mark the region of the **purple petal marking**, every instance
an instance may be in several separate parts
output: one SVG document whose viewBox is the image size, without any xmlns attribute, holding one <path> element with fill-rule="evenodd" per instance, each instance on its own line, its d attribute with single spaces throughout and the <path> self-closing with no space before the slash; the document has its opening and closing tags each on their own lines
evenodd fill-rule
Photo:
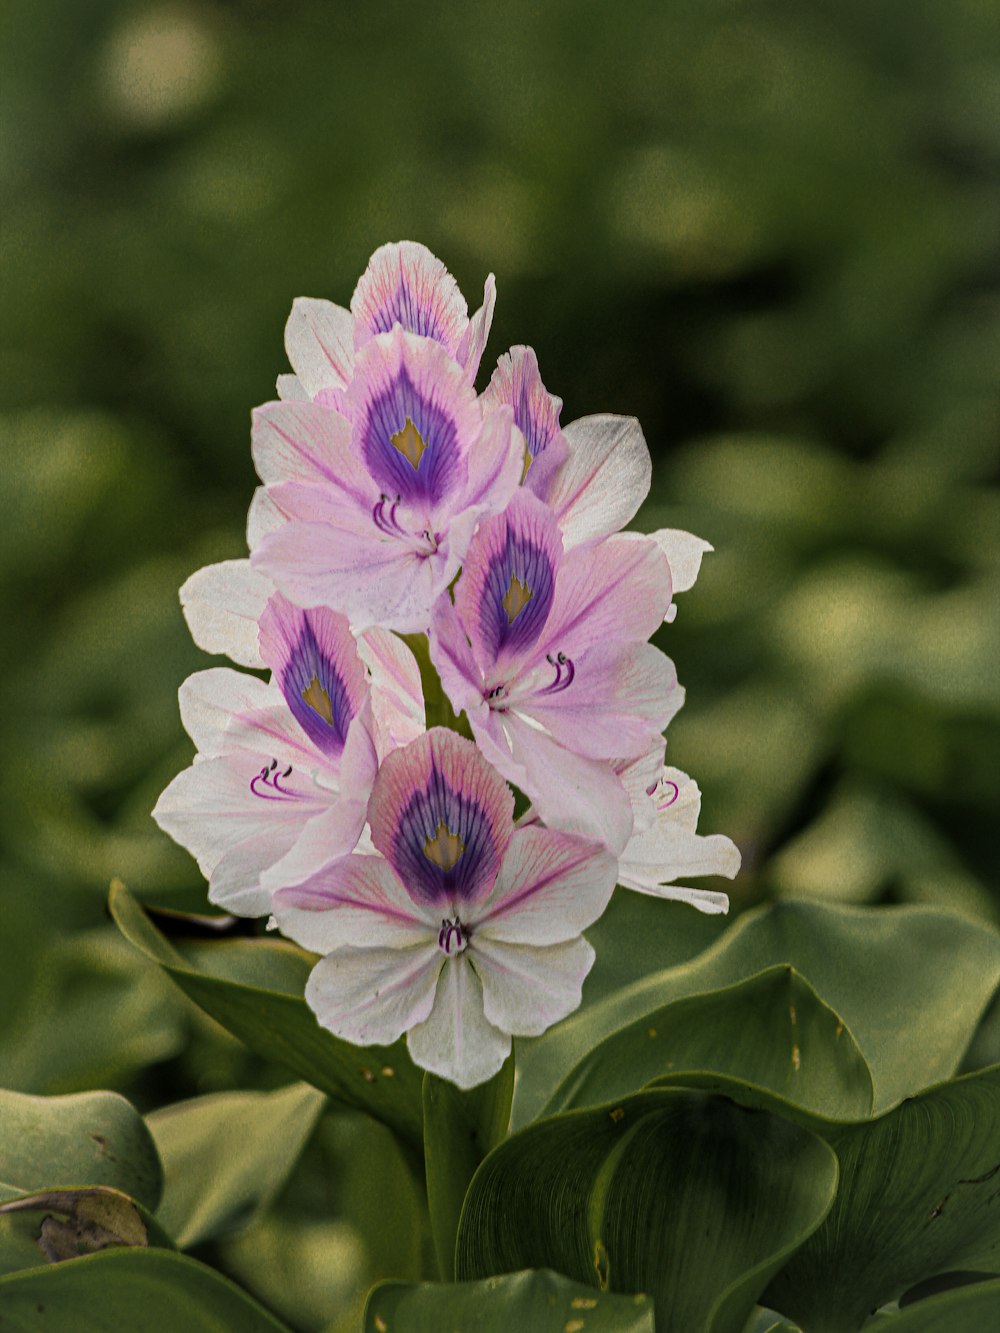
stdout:
<svg viewBox="0 0 1000 1333">
<path fill-rule="evenodd" d="M 351 309 L 356 321 L 355 340 L 359 347 L 373 335 L 389 332 L 398 324 L 406 331 L 440 342 L 453 356 L 468 325 L 467 307 L 454 279 L 442 263 L 425 246 L 405 241 L 382 246 L 373 254 L 352 298 Z"/>
<path fill-rule="evenodd" d="M 306 611 L 294 606 L 280 594 L 273 595 L 260 620 L 260 640 L 262 655 L 271 667 L 291 713 L 318 750 L 336 759 L 343 751 L 350 725 L 358 711 L 365 688 L 365 672 L 346 618 L 324 607 Z"/>
<path fill-rule="evenodd" d="M 559 423 L 562 401 L 546 391 L 541 379 L 534 349 L 523 346 L 513 346 L 510 351 L 499 358 L 497 367 L 483 395 L 485 410 L 501 404 L 513 406 L 515 424 L 522 433 L 529 456 L 525 463 L 526 474 L 537 457 L 561 436 Z"/>
<path fill-rule="evenodd" d="M 448 905 L 477 901 L 492 889 L 504 851 L 512 833 L 512 795 L 503 780 L 486 762 L 470 742 L 436 727 L 409 745 L 386 756 L 377 778 L 368 808 L 374 846 L 390 861 L 415 903 Z"/>
<path fill-rule="evenodd" d="M 414 337 L 398 328 L 393 334 L 375 339 L 359 353 L 355 378 L 349 391 L 354 412 L 354 440 L 357 453 L 383 494 L 392 500 L 429 509 L 466 481 L 465 455 L 481 430 L 481 416 L 473 390 L 463 381 L 461 369 L 438 344 Z"/>
</svg>

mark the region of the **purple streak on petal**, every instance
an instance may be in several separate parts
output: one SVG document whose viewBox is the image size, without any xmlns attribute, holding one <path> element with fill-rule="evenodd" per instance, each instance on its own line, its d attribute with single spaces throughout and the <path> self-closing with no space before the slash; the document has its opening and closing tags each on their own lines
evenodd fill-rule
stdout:
<svg viewBox="0 0 1000 1333">
<path fill-rule="evenodd" d="M 389 384 L 370 396 L 359 424 L 361 454 L 371 474 L 386 494 L 410 504 L 433 505 L 450 489 L 458 474 L 459 434 L 455 418 L 445 405 L 417 386 L 405 365 L 401 364 Z M 423 448 L 416 467 L 393 443 L 392 437 L 407 429 L 407 421 L 418 432 Z"/>
<path fill-rule="evenodd" d="M 358 347 L 376 335 L 389 332 L 398 324 L 407 332 L 431 338 L 440 343 L 453 355 L 468 325 L 467 307 L 454 279 L 442 262 L 421 244 L 405 241 L 383 245 L 373 254 L 352 298 L 351 310 L 355 317 L 355 340 Z"/>
</svg>

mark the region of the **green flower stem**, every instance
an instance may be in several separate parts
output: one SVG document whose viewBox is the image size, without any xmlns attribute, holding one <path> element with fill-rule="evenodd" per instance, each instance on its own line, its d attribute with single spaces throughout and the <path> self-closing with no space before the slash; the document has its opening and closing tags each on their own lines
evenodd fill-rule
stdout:
<svg viewBox="0 0 1000 1333">
<path fill-rule="evenodd" d="M 448 728 L 472 741 L 473 737 L 466 713 L 456 714 L 444 689 L 429 654 L 429 643 L 426 633 L 401 636 L 414 654 L 419 667 L 424 698 L 427 729 L 437 726 Z"/>
<path fill-rule="evenodd" d="M 455 1277 L 455 1244 L 460 1214 L 469 1183 L 476 1169 L 488 1152 L 505 1138 L 508 1131 L 514 1080 L 514 1060 L 512 1054 L 491 1080 L 467 1092 L 430 1073 L 425 1074 L 423 1084 L 424 1141 L 427 1194 L 433 1240 L 441 1279 L 452 1282 Z"/>
</svg>

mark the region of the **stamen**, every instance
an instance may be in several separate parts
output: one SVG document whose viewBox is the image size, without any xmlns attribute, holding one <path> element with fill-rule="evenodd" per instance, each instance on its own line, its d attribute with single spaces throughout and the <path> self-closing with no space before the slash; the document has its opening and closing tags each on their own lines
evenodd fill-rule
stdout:
<svg viewBox="0 0 1000 1333">
<path fill-rule="evenodd" d="M 657 801 L 657 811 L 662 812 L 674 804 L 679 796 L 679 786 L 671 780 L 664 779 L 658 784 L 659 790 L 659 797 Z"/>
<path fill-rule="evenodd" d="M 277 760 L 273 759 L 270 764 L 264 766 L 260 771 L 250 782 L 249 786 L 252 793 L 261 799 L 281 802 L 294 801 L 300 798 L 297 794 L 282 787 L 277 778 L 285 779 L 289 777 L 293 771 L 290 765 L 281 775 L 276 775 Z M 260 790 L 261 786 L 268 790 Z"/>
<path fill-rule="evenodd" d="M 463 935 L 463 926 L 458 916 L 453 920 L 443 917 L 438 937 L 438 944 L 449 956 L 454 941 L 456 954 L 463 950 L 468 941 L 468 930 Z"/>
<path fill-rule="evenodd" d="M 314 673 L 307 688 L 301 692 L 301 698 L 306 705 L 329 725 L 333 724 L 333 710 L 330 695 Z"/>
<path fill-rule="evenodd" d="M 575 668 L 573 662 L 563 652 L 558 652 L 554 657 L 550 654 L 546 654 L 546 660 L 556 669 L 556 677 L 546 688 L 540 691 L 541 694 L 551 694 L 562 691 L 571 685 L 575 676 Z M 562 674 L 565 667 L 565 676 Z"/>
<path fill-rule="evenodd" d="M 422 457 L 426 449 L 426 444 L 409 416 L 406 416 L 404 427 L 389 436 L 392 446 L 405 457 L 416 472 L 418 468 Z"/>
<path fill-rule="evenodd" d="M 423 849 L 426 858 L 446 873 L 453 868 L 464 851 L 464 844 L 460 836 L 451 832 L 443 820 L 438 823 L 434 837 L 425 839 Z"/>
<path fill-rule="evenodd" d="M 508 623 L 512 624 L 534 595 L 533 590 L 525 583 L 512 574 L 508 590 L 503 599 L 502 604 L 508 619 Z"/>
</svg>

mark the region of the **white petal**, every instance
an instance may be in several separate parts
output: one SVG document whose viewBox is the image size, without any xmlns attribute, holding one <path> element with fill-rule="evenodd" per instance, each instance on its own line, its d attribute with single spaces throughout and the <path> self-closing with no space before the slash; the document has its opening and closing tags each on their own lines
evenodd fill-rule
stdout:
<svg viewBox="0 0 1000 1333">
<path fill-rule="evenodd" d="M 257 640 L 257 622 L 274 587 L 270 580 L 250 567 L 249 559 L 227 561 L 204 567 L 192 575 L 180 588 L 180 601 L 189 629 L 196 644 L 208 652 L 225 654 L 242 666 L 263 667 Z"/>
<path fill-rule="evenodd" d="M 246 529 L 247 546 L 252 552 L 262 539 L 270 532 L 274 531 L 284 523 L 285 519 L 265 486 L 259 486 L 254 491 L 248 511 Z"/>
<path fill-rule="evenodd" d="M 556 830 L 531 827 L 516 830 L 507 849 L 495 886 L 489 897 L 478 907 L 470 923 L 475 938 L 538 946 L 558 944 L 576 937 L 602 914 L 613 892 L 617 877 L 617 860 L 599 843 Z"/>
<path fill-rule="evenodd" d="M 297 376 L 293 374 L 280 374 L 276 381 L 276 391 L 280 400 L 303 400 L 309 397 Z"/>
<path fill-rule="evenodd" d="M 666 555 L 671 571 L 672 591 L 674 595 L 689 590 L 694 584 L 699 573 L 703 555 L 714 550 L 711 544 L 698 537 L 681 530 L 661 529 L 650 534 Z M 676 607 L 671 603 L 666 618 L 670 622 L 675 618 Z"/>
<path fill-rule="evenodd" d="M 281 692 L 273 685 L 229 668 L 212 668 L 190 675 L 179 688 L 179 701 L 182 723 L 202 757 L 216 757 L 239 748 L 253 750 L 254 754 L 268 749 L 265 742 L 247 744 L 244 738 L 235 741 L 228 729 L 235 715 L 255 710 L 285 706 Z"/>
<path fill-rule="evenodd" d="M 273 862 L 279 859 L 298 838 L 301 829 L 296 825 L 281 824 L 261 831 L 239 843 L 222 856 L 211 873 L 208 900 L 237 916 L 254 917 L 268 914 L 272 911 L 271 892 L 262 881 L 262 874 Z"/>
<path fill-rule="evenodd" d="M 311 398 L 324 388 L 344 389 L 351 378 L 354 353 L 354 320 L 350 312 L 326 300 L 301 297 L 295 300 L 285 328 L 285 347 L 288 358 L 307 396 Z"/>
<path fill-rule="evenodd" d="M 378 732 L 391 748 L 398 748 L 417 738 L 425 729 L 426 721 L 420 669 L 414 654 L 400 637 L 383 628 L 371 628 L 358 637 L 359 654 L 371 674 L 372 706 Z"/>
<path fill-rule="evenodd" d="M 388 1045 L 425 1018 L 431 1009 L 444 956 L 434 938 L 430 944 L 406 949 L 384 948 L 341 948 L 320 960 L 310 975 L 305 988 L 305 998 L 321 1025 L 343 1039 L 359 1045 Z"/>
<path fill-rule="evenodd" d="M 613 765 L 629 796 L 635 817 L 634 832 L 638 833 L 651 826 L 655 819 L 656 808 L 649 791 L 658 783 L 663 772 L 665 740 L 659 736 L 644 754 L 635 759 L 616 761 Z"/>
<path fill-rule="evenodd" d="M 335 800 L 330 809 L 311 818 L 289 851 L 261 874 L 260 883 L 269 895 L 290 886 L 299 885 L 338 859 L 350 855 L 356 847 L 366 816 L 366 800 L 354 801 L 342 797 Z M 292 938 L 294 932 L 286 931 Z M 316 952 L 327 951 L 316 948 Z"/>
<path fill-rule="evenodd" d="M 635 883 L 622 878 L 623 886 L 660 899 L 678 901 L 685 903 L 708 915 L 725 914 L 730 909 L 729 897 L 725 893 L 693 889 L 675 885 L 662 885 L 652 886 Z"/>
<path fill-rule="evenodd" d="M 620 857 L 619 882 L 641 892 L 659 894 L 661 886 L 682 876 L 721 875 L 731 879 L 738 873 L 741 862 L 740 852 L 731 840 L 723 835 L 699 836 L 681 829 L 672 829 L 660 823 L 633 839 Z"/>
<path fill-rule="evenodd" d="M 313 952 L 326 953 L 343 946 L 405 948 L 429 939 L 436 942 L 439 923 L 433 914 L 427 914 L 412 901 L 395 872 L 380 855 L 351 855 L 330 864 L 303 882 L 276 892 L 273 909 L 282 932 Z"/>
<path fill-rule="evenodd" d="M 602 414 L 580 419 L 566 426 L 563 433 L 570 446 L 569 457 L 554 479 L 547 500 L 558 516 L 566 548 L 619 531 L 636 513 L 649 491 L 652 471 L 650 455 L 639 424 L 634 418 Z"/>
<path fill-rule="evenodd" d="M 469 1088 L 485 1081 L 499 1071 L 511 1049 L 510 1036 L 489 1023 L 484 1014 L 482 985 L 463 955 L 445 960 L 430 1016 L 408 1032 L 407 1042 L 409 1053 L 417 1065 L 453 1082 L 462 1088 Z"/>
<path fill-rule="evenodd" d="M 485 1017 L 497 1028 L 519 1036 L 537 1036 L 580 1006 L 582 983 L 594 962 L 595 954 L 589 943 L 581 937 L 544 948 L 513 944 L 476 937 L 471 948 L 483 990 Z"/>
</svg>

